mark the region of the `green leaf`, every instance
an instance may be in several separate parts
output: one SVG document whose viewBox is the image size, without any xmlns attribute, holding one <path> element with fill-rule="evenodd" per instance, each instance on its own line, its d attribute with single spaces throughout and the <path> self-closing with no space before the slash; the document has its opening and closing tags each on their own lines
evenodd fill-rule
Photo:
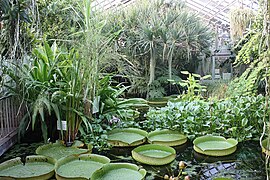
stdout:
<svg viewBox="0 0 270 180">
<path fill-rule="evenodd" d="M 57 55 L 57 45 L 55 41 L 54 42 L 51 47 L 52 53 L 52 59 L 50 59 L 54 61 Z"/>
<path fill-rule="evenodd" d="M 244 128 L 247 124 L 248 122 L 248 119 L 244 118 L 243 120 L 242 118 L 241 124 Z"/>
<path fill-rule="evenodd" d="M 200 78 L 204 80 L 212 77 L 211 75 L 207 75 Z"/>
<path fill-rule="evenodd" d="M 182 74 L 188 75 L 191 74 L 187 71 L 181 71 Z"/>
<path fill-rule="evenodd" d="M 47 144 L 48 135 L 46 122 L 44 121 L 42 121 L 41 124 L 42 135 L 44 140 L 44 142 L 46 142 Z"/>
<path fill-rule="evenodd" d="M 200 78 L 202 77 L 198 74 L 192 73 L 192 76 L 199 78 Z"/>
<path fill-rule="evenodd" d="M 52 50 L 47 42 L 48 41 L 44 41 L 44 45 L 46 54 L 48 58 L 46 59 L 49 60 L 45 62 L 48 63 L 50 62 L 48 61 L 53 61 L 54 59 L 54 54 Z"/>
<path fill-rule="evenodd" d="M 46 54 L 43 50 L 44 49 L 39 48 L 35 48 L 33 51 L 34 56 L 35 56 L 39 59 L 45 62 L 48 62 L 48 58 Z"/>
</svg>

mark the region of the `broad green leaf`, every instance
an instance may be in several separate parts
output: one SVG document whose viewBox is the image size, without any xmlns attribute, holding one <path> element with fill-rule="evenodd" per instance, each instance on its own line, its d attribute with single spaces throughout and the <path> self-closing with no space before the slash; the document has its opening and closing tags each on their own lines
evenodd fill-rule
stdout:
<svg viewBox="0 0 270 180">
<path fill-rule="evenodd" d="M 202 77 L 198 74 L 192 73 L 192 76 L 199 78 L 200 78 Z"/>
<path fill-rule="evenodd" d="M 44 46 L 47 57 L 48 57 L 46 63 L 49 63 L 49 61 L 53 61 L 54 59 L 53 60 L 53 55 L 54 55 L 52 50 L 48 43 L 46 42 L 48 41 L 44 41 Z"/>
<path fill-rule="evenodd" d="M 42 135 L 45 143 L 46 141 L 47 143 L 48 135 L 47 126 L 45 121 L 42 121 L 41 124 Z"/>
<path fill-rule="evenodd" d="M 181 71 L 182 74 L 188 75 L 191 74 L 187 71 Z"/>
</svg>

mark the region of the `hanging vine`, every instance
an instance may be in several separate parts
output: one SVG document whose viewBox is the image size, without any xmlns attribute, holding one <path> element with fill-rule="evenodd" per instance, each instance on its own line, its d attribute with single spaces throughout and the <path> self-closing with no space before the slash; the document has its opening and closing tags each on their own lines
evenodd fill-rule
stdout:
<svg viewBox="0 0 270 180">
<path fill-rule="evenodd" d="M 262 145 L 262 141 L 265 135 L 269 136 L 270 130 L 270 124 L 269 126 L 270 119 L 266 119 L 267 115 L 269 115 L 270 114 L 269 109 L 269 104 L 270 86 L 269 88 L 270 82 L 270 70 L 269 72 L 270 64 L 270 14 L 270 0 L 263 0 L 262 3 L 263 22 L 262 37 L 259 49 L 259 53 L 262 52 L 262 56 L 258 57 L 263 59 L 261 60 L 266 63 L 265 64 L 265 77 L 264 77 L 266 84 L 265 89 L 266 93 L 266 97 L 265 110 L 263 121 L 264 121 L 264 126 L 262 136 L 261 135 L 260 141 L 261 147 Z M 269 160 L 270 156 L 266 153 L 265 160 L 265 167 L 266 171 L 267 179 L 269 179 L 270 173 L 270 167 Z M 269 137 L 267 137 L 268 139 L 267 145 L 267 149 L 269 149 L 270 141 Z"/>
<path fill-rule="evenodd" d="M 237 56 L 235 62 L 234 62 L 236 66 L 243 65 L 249 66 L 242 75 L 234 80 L 228 90 L 230 94 L 232 91 L 234 94 L 241 95 L 253 95 L 257 94 L 260 87 L 264 87 L 266 82 L 265 79 L 268 75 L 266 71 L 269 65 L 267 58 L 267 56 L 269 45 L 268 40 L 269 36 L 266 32 L 266 27 L 265 23 L 266 19 L 265 17 L 268 12 L 264 9 L 268 6 L 264 6 L 262 3 L 258 14 L 255 19 L 254 23 L 252 25 L 250 30 L 236 45 L 233 49 L 237 52 Z"/>
<path fill-rule="evenodd" d="M 231 37 L 233 41 L 243 37 L 246 29 L 250 24 L 251 21 L 254 16 L 254 14 L 252 10 L 251 9 L 235 8 L 230 10 L 230 21 Z"/>
</svg>

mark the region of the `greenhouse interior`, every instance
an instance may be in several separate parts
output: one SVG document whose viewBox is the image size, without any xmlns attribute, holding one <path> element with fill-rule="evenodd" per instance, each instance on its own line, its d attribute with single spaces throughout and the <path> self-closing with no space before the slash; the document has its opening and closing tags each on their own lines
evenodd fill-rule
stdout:
<svg viewBox="0 0 270 180">
<path fill-rule="evenodd" d="M 268 180 L 270 173 L 270 107 L 270 0 L 0 0 L 0 179 L 7 180 L 15 179 L 100 180 L 163 180 Z"/>
</svg>

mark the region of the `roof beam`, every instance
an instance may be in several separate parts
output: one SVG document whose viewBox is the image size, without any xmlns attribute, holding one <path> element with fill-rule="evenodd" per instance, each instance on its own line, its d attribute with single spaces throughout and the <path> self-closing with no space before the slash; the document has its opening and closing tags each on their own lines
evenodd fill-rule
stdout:
<svg viewBox="0 0 270 180">
<path fill-rule="evenodd" d="M 204 11 L 200 9 L 200 4 L 197 4 L 193 2 L 191 3 L 189 3 L 186 5 L 192 9 L 196 9 L 195 10 L 200 12 L 208 17 L 210 16 L 208 15 L 212 16 L 213 14 L 209 8 L 208 9 L 207 11 Z M 229 19 L 221 15 L 218 15 L 214 17 L 214 18 L 222 21 L 226 23 L 229 23 Z"/>
</svg>

